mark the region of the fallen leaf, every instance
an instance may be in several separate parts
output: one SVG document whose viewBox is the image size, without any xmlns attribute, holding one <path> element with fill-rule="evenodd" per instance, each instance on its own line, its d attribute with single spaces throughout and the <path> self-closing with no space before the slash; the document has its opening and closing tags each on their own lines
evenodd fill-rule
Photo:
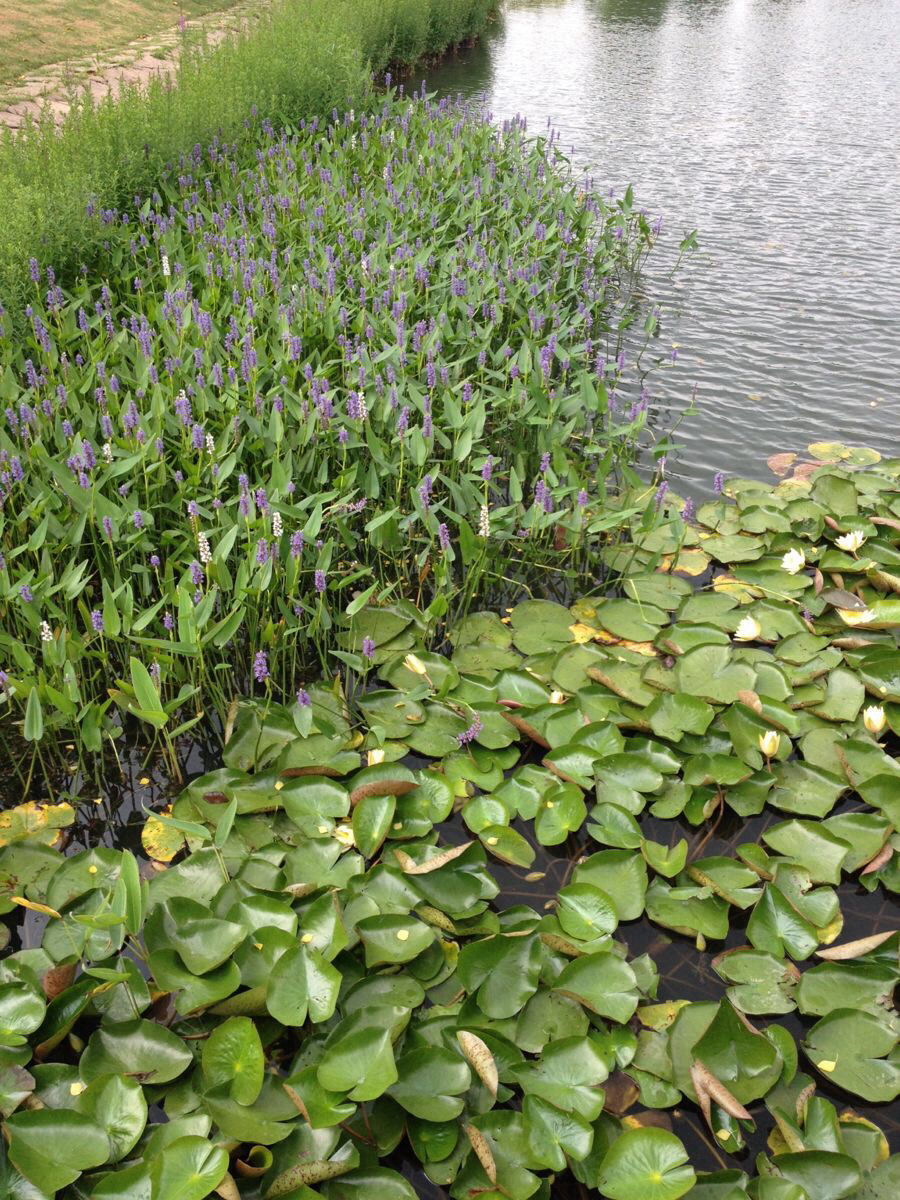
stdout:
<svg viewBox="0 0 900 1200">
<path fill-rule="evenodd" d="M 422 863 L 418 863 L 403 851 L 394 850 L 394 855 L 405 874 L 416 875 L 426 874 L 439 869 L 465 852 L 472 843 L 469 841 L 457 846 L 443 850 Z"/>
<path fill-rule="evenodd" d="M 846 961 L 860 957 L 875 949 L 896 934 L 898 930 L 891 930 L 872 935 L 825 949 L 816 950 L 816 955 L 823 959 L 831 961 Z"/>
<path fill-rule="evenodd" d="M 494 1098 L 496 1099 L 499 1081 L 498 1069 L 492 1054 L 489 1048 L 479 1036 L 466 1031 L 458 1031 L 456 1037 L 465 1057 Z"/>
<path fill-rule="evenodd" d="M 786 452 L 770 456 L 767 460 L 767 464 L 769 468 L 776 476 L 781 477 L 785 476 L 791 467 L 797 460 L 797 454 L 792 452 Z"/>
</svg>

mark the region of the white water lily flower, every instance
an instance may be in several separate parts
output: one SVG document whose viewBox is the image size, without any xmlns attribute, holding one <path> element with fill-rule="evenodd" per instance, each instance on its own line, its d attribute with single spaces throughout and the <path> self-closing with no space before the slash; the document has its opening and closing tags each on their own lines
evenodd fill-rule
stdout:
<svg viewBox="0 0 900 1200">
<path fill-rule="evenodd" d="M 887 724 L 887 719 L 883 707 L 873 705 L 865 708 L 863 712 L 863 720 L 866 730 L 870 733 L 875 736 L 879 735 L 885 728 Z"/>
<path fill-rule="evenodd" d="M 333 837 L 345 848 L 350 848 L 356 845 L 352 828 L 349 823 L 338 823 L 333 830 Z"/>
<path fill-rule="evenodd" d="M 751 616 L 745 616 L 740 621 L 735 631 L 734 636 L 734 641 L 750 642 L 755 640 L 761 635 L 761 627 L 758 621 Z"/>
<path fill-rule="evenodd" d="M 837 609 L 836 611 L 844 623 L 850 626 L 865 625 L 876 619 L 876 613 L 867 608 L 862 610 L 842 609 Z"/>
<path fill-rule="evenodd" d="M 405 668 L 414 673 L 421 676 L 425 676 L 427 672 L 425 665 L 415 654 L 408 653 L 403 660 L 403 664 Z"/>
<path fill-rule="evenodd" d="M 785 553 L 782 559 L 781 564 L 782 569 L 793 575 L 796 574 L 806 566 L 806 558 L 804 552 L 800 549 L 793 548 Z"/>
<path fill-rule="evenodd" d="M 780 746 L 780 734 L 773 730 L 769 730 L 759 735 L 758 742 L 761 752 L 765 755 L 767 759 L 771 758 L 777 754 Z"/>
<path fill-rule="evenodd" d="M 836 538 L 836 545 L 842 550 L 853 553 L 859 550 L 866 540 L 866 536 L 862 530 L 854 530 Z"/>
</svg>

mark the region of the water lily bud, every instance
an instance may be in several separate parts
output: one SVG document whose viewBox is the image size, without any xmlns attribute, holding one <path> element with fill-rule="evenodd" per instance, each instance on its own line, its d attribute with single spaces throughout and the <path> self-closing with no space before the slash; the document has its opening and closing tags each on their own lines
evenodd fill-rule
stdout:
<svg viewBox="0 0 900 1200">
<path fill-rule="evenodd" d="M 806 560 L 804 552 L 800 549 L 793 548 L 785 553 L 782 559 L 781 564 L 782 569 L 791 574 L 796 574 L 806 566 Z"/>
<path fill-rule="evenodd" d="M 415 654 L 410 653 L 405 656 L 402 664 L 409 670 L 414 673 L 421 676 L 425 676 L 427 672 L 425 665 Z"/>
<path fill-rule="evenodd" d="M 853 553 L 859 550 L 866 540 L 866 536 L 862 530 L 854 530 L 836 539 L 836 545 L 842 550 Z"/>
<path fill-rule="evenodd" d="M 553 690 L 549 697 L 549 703 L 556 705 L 560 705 L 566 702 L 566 694 L 559 690 Z"/>
<path fill-rule="evenodd" d="M 865 708 L 863 714 L 863 720 L 865 728 L 872 735 L 877 736 L 886 728 L 887 720 L 883 707 L 873 705 Z"/>
<path fill-rule="evenodd" d="M 781 738 L 779 733 L 773 730 L 769 730 L 759 735 L 758 743 L 761 751 L 767 758 L 771 758 L 778 753 Z"/>
<path fill-rule="evenodd" d="M 750 642 L 755 640 L 761 635 L 761 627 L 758 621 L 750 616 L 745 616 L 740 621 L 735 631 L 734 636 L 734 641 Z"/>
<path fill-rule="evenodd" d="M 378 765 L 384 762 L 385 756 L 385 752 L 383 748 L 376 748 L 370 750 L 367 755 L 367 765 L 370 766 Z"/>
</svg>

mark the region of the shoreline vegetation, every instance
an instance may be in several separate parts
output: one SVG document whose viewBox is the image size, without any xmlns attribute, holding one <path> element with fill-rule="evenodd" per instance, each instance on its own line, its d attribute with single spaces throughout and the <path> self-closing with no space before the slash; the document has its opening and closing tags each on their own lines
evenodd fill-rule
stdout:
<svg viewBox="0 0 900 1200">
<path fill-rule="evenodd" d="M 87 217 L 104 243 L 103 269 L 62 286 L 52 266 L 31 261 L 24 334 L 7 318 L 0 347 L 0 484 L 5 492 L 0 537 L 0 644 L 6 704 L 21 720 L 39 761 L 63 737 L 93 755 L 119 733 L 121 716 L 133 714 L 170 742 L 209 708 L 224 723 L 231 697 L 259 684 L 289 697 L 299 672 L 341 661 L 358 673 L 364 647 L 346 644 L 344 625 L 365 604 L 420 604 L 433 633 L 491 596 L 549 583 L 562 593 L 597 575 L 598 554 L 642 507 L 653 511 L 652 487 L 626 507 L 616 498 L 621 485 L 640 483 L 632 467 L 648 417 L 636 366 L 625 359 L 621 337 L 637 316 L 632 293 L 655 232 L 627 195 L 614 201 L 583 191 L 570 178 L 552 137 L 529 138 L 517 122 L 500 129 L 467 107 L 387 91 L 364 108 L 302 121 L 292 133 L 257 118 L 251 139 L 196 148 L 121 211 L 91 206 Z M 392 637 L 378 634 L 369 659 Z"/>
<path fill-rule="evenodd" d="M 27 292 L 29 258 L 53 265 L 63 279 L 102 256 L 103 238 L 87 210 L 121 208 L 135 195 L 151 189 L 166 169 L 198 145 L 253 140 L 247 124 L 252 113 L 260 113 L 279 126 L 363 103 L 372 91 L 372 76 L 382 74 L 391 62 L 405 69 L 483 32 L 496 0 L 276 0 L 252 29 L 231 35 L 217 47 L 186 46 L 175 78 L 152 81 L 147 88 L 124 87 L 120 94 L 95 105 L 86 95 L 58 129 L 52 115 L 0 140 L 0 302 L 10 307 Z"/>
</svg>

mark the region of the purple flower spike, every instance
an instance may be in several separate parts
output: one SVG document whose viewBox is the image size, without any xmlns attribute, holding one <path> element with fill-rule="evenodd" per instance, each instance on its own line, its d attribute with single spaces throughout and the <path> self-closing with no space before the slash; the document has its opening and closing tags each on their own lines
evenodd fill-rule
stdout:
<svg viewBox="0 0 900 1200">
<path fill-rule="evenodd" d="M 373 639 L 367 636 L 363 639 L 362 648 L 363 657 L 370 661 L 374 659 L 375 651 L 376 647 Z"/>
<path fill-rule="evenodd" d="M 473 717 L 469 727 L 457 736 L 458 743 L 461 748 L 470 744 L 476 738 L 483 728 L 483 722 L 477 714 L 473 714 Z"/>
<path fill-rule="evenodd" d="M 721 495 L 724 490 L 724 485 L 725 477 L 723 471 L 717 471 L 714 477 L 713 488 L 716 495 Z"/>
<path fill-rule="evenodd" d="M 101 611 L 96 609 L 91 612 L 91 623 L 94 631 L 101 634 L 104 632 L 104 620 Z"/>
<path fill-rule="evenodd" d="M 316 591 L 321 594 L 325 591 L 326 583 L 326 578 L 325 571 L 320 569 L 315 570 L 314 582 Z"/>
<path fill-rule="evenodd" d="M 308 708 L 306 707 L 311 707 L 311 699 L 305 688 L 301 687 L 298 691 L 296 695 L 297 704 L 301 707 Z"/>
<path fill-rule="evenodd" d="M 269 671 L 266 652 L 260 651 L 255 656 L 253 666 L 253 672 L 256 682 L 262 683 L 269 678 Z"/>
</svg>

